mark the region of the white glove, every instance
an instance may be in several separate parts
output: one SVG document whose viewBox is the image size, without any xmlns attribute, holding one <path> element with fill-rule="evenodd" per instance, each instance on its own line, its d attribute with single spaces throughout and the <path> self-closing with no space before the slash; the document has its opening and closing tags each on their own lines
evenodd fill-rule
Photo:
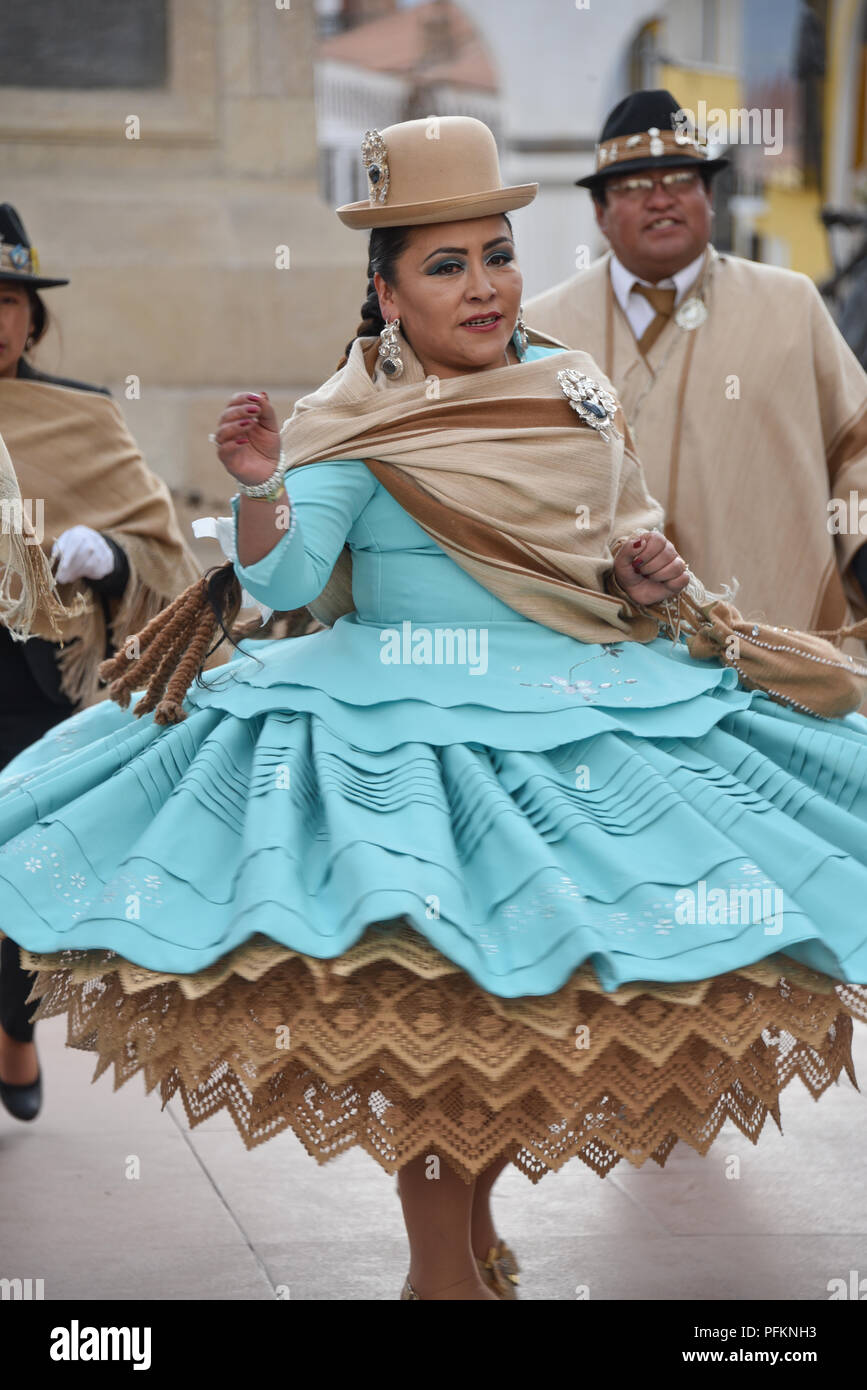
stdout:
<svg viewBox="0 0 867 1390">
<path fill-rule="evenodd" d="M 100 533 L 85 525 L 77 525 L 65 531 L 55 542 L 51 552 L 51 560 L 57 555 L 61 557 L 55 576 L 57 582 L 64 583 L 73 581 L 79 578 L 102 579 L 114 569 L 115 557 L 112 549 Z"/>
<path fill-rule="evenodd" d="M 217 539 L 224 556 L 234 563 L 237 559 L 234 546 L 234 517 L 209 517 L 195 518 L 191 524 L 195 538 L 208 537 Z M 241 597 L 241 608 L 255 607 L 259 609 L 261 616 L 260 626 L 264 625 L 274 611 L 249 594 L 247 590 L 242 588 Z"/>
</svg>

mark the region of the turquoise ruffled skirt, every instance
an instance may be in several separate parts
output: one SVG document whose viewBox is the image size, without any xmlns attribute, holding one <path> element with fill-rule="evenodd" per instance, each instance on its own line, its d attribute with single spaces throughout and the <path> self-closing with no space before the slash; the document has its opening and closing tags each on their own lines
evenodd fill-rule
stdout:
<svg viewBox="0 0 867 1390">
<path fill-rule="evenodd" d="M 438 982 L 441 1000 L 462 991 L 519 1034 L 546 1001 L 562 1000 L 579 985 L 600 1009 L 653 998 L 681 1011 L 707 999 L 711 980 L 755 978 L 785 957 L 801 990 L 816 971 L 814 996 L 828 999 L 836 984 L 867 985 L 867 720 L 857 713 L 831 722 L 806 716 L 739 686 L 733 670 L 690 658 L 682 641 L 586 645 L 526 622 L 493 624 L 484 679 L 457 665 L 383 664 L 379 629 L 349 614 L 331 629 L 288 641 L 253 642 L 188 692 L 185 722 L 163 727 L 105 700 L 57 726 L 11 762 L 0 778 L 0 925 L 42 970 L 40 990 L 77 1019 L 78 1045 L 94 1046 L 96 997 L 137 1008 L 171 1000 L 192 1040 L 203 1023 L 190 1012 L 222 990 L 223 1008 L 304 965 L 311 979 L 355 985 L 375 961 Z M 330 1093 L 360 1081 L 361 1063 L 349 1044 L 339 1071 L 332 1052 L 262 1058 L 262 1036 L 246 1098 L 269 1112 L 271 1128 L 263 1136 L 245 1113 L 251 1143 L 289 1124 L 321 1162 L 338 1150 L 313 1137 L 303 1098 L 303 1074 Z M 126 1061 L 115 1030 L 111 1060 L 121 1071 L 139 1062 L 165 1095 L 180 1088 L 192 1122 L 211 1112 L 219 1058 L 210 1053 L 184 1076 L 176 1054 L 129 1047 L 141 1014 L 125 1033 Z M 496 1128 L 508 1105 L 484 1090 L 493 1062 L 479 1070 L 474 1093 L 503 1152 L 535 1154 L 527 1172 L 559 1166 L 550 1136 L 565 1120 L 562 1086 L 523 1126 Z M 407 1113 L 473 1062 L 406 1058 L 398 1109 Z M 437 1138 L 432 1128 L 410 1123 L 409 1147 L 383 1137 L 383 1114 L 360 1125 L 356 1108 L 351 1136 L 388 1168 Z M 492 1158 L 490 1144 L 466 1135 L 441 1142 L 466 1177 Z M 732 1079 L 690 1102 L 706 1117 Z M 275 1106 L 275 1080 L 293 1067 L 293 1093 Z M 624 1156 L 609 1123 L 598 1149 Z M 268 970 L 230 966 L 265 950 Z M 384 1038 L 364 1062 L 384 1075 Z M 758 1015 L 751 1035 L 730 1058 L 761 1045 Z M 572 1037 L 558 1065 L 578 1075 Z M 631 1160 L 667 1154 L 664 1136 Z M 856 1014 L 857 987 L 835 1009 Z M 774 1095 L 763 1095 L 764 1113 L 775 1113 Z M 587 1157 L 577 1140 L 562 1152 Z"/>
</svg>

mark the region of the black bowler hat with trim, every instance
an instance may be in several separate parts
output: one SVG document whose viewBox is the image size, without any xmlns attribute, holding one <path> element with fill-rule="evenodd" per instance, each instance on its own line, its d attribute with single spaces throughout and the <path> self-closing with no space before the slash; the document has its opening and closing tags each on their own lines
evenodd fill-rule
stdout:
<svg viewBox="0 0 867 1390">
<path fill-rule="evenodd" d="M 11 204 L 3 203 L 0 207 L 0 281 L 14 281 L 36 289 L 69 284 L 69 280 L 65 278 L 49 278 L 39 274 L 39 259 L 36 251 L 29 239 L 23 224 L 16 210 Z"/>
<path fill-rule="evenodd" d="M 647 134 L 653 127 L 661 134 L 667 131 L 671 133 L 679 128 L 672 118 L 683 109 L 671 93 L 663 88 L 634 92 L 618 103 L 607 116 L 596 149 L 609 141 L 627 141 L 632 137 Z M 701 147 L 689 143 L 684 145 L 683 152 L 653 154 L 645 151 L 632 157 L 598 165 L 595 173 L 574 181 L 577 186 L 599 189 L 609 177 L 625 175 L 650 168 L 686 166 L 696 164 L 702 169 L 716 172 L 730 162 L 727 157 L 707 158 Z"/>
</svg>

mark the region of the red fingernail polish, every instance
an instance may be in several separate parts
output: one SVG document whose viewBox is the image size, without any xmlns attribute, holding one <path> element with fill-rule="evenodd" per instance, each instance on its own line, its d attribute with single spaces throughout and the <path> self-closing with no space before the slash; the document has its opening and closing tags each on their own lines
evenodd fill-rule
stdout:
<svg viewBox="0 0 867 1390">
<path fill-rule="evenodd" d="M 252 406 L 252 405 L 245 408 L 248 413 L 254 414 L 258 414 L 258 406 Z"/>
<path fill-rule="evenodd" d="M 635 570 L 640 570 L 642 562 L 637 558 L 632 561 L 632 565 Z"/>
<path fill-rule="evenodd" d="M 634 549 L 639 548 L 643 543 L 641 539 L 637 539 L 632 544 Z"/>
<path fill-rule="evenodd" d="M 257 401 L 261 398 L 257 394 L 251 393 L 247 393 L 246 398 L 249 400 Z"/>
</svg>

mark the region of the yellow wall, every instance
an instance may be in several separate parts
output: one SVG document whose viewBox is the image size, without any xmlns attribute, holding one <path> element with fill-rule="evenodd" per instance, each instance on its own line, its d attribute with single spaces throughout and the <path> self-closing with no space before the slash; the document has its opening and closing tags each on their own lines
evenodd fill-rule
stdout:
<svg viewBox="0 0 867 1390">
<path fill-rule="evenodd" d="M 789 244 L 789 268 L 806 274 L 815 279 L 823 278 L 832 272 L 826 234 L 818 217 L 822 199 L 817 189 L 778 187 L 768 184 L 765 195 L 768 211 L 754 221 L 755 230 L 761 235 L 777 237 Z"/>
<path fill-rule="evenodd" d="M 698 101 L 705 101 L 708 113 L 714 106 L 727 111 L 731 108 L 739 108 L 741 104 L 740 83 L 737 76 L 718 73 L 709 73 L 698 70 L 662 63 L 659 70 L 659 86 L 671 92 L 682 107 L 698 113 Z"/>
<path fill-rule="evenodd" d="M 851 57 L 851 49 L 857 42 L 857 25 L 861 7 L 861 0 L 833 0 L 828 22 L 827 53 L 827 66 L 825 84 L 824 119 L 824 162 L 826 182 L 830 174 L 836 142 L 844 137 L 839 118 L 839 93 L 844 84 L 844 74 Z"/>
</svg>

